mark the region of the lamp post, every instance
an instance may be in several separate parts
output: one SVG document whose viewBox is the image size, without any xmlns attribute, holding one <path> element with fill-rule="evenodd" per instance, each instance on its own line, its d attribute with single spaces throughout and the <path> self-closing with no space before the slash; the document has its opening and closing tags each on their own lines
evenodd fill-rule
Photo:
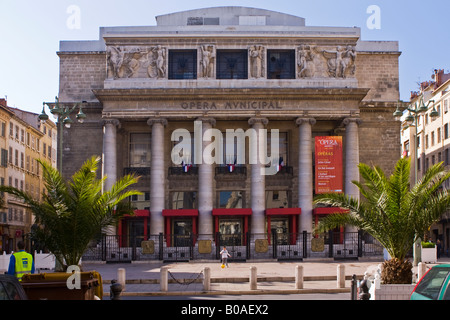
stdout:
<svg viewBox="0 0 450 320">
<path fill-rule="evenodd" d="M 42 112 L 38 117 L 42 123 L 43 122 L 47 121 L 49 117 L 45 112 L 45 104 L 49 107 L 50 111 L 54 116 L 57 120 L 58 130 L 58 146 L 57 167 L 58 171 L 62 174 L 62 160 L 63 138 L 63 132 L 64 126 L 69 129 L 73 121 L 70 117 L 70 115 L 75 109 L 79 108 L 79 112 L 77 113 L 76 117 L 79 123 L 83 123 L 87 115 L 83 113 L 81 105 L 86 103 L 86 101 L 79 103 L 71 104 L 71 106 L 65 106 L 59 103 L 59 97 L 55 97 L 55 103 L 48 103 L 44 102 Z"/>
<path fill-rule="evenodd" d="M 421 114 L 427 112 L 430 104 L 433 103 L 433 107 L 431 113 L 430 111 L 430 116 L 433 120 L 439 116 L 439 114 L 436 110 L 434 104 L 435 100 L 429 100 L 425 105 L 422 92 L 419 101 L 415 102 L 413 107 L 411 104 L 402 110 L 400 110 L 400 105 L 408 104 L 398 100 L 397 108 L 393 115 L 399 121 L 404 111 L 408 111 L 408 114 L 405 119 L 406 124 L 410 127 L 415 127 L 414 136 L 414 181 L 416 185 L 418 178 L 418 157 L 419 157 L 417 145 L 418 135 L 418 119 Z M 413 248 L 414 266 L 417 266 L 421 259 L 421 253 L 420 248 L 421 240 L 419 236 L 415 243 Z"/>
</svg>

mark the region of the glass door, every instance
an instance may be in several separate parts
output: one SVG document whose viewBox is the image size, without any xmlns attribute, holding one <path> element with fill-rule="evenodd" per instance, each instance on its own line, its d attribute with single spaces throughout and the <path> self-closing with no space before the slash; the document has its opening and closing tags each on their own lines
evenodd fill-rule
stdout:
<svg viewBox="0 0 450 320">
<path fill-rule="evenodd" d="M 243 218 L 223 218 L 219 220 L 219 230 L 221 237 L 221 245 L 232 246 L 241 246 L 243 242 Z"/>
<path fill-rule="evenodd" d="M 174 238 L 172 243 L 176 246 L 178 247 L 185 246 L 190 246 L 191 242 L 192 228 L 192 219 L 174 219 L 173 222 L 173 233 L 172 233 Z"/>
<path fill-rule="evenodd" d="M 289 220 L 286 216 L 286 218 L 273 218 L 270 223 L 271 234 L 275 233 L 277 237 L 277 244 L 281 245 L 285 245 L 289 244 Z"/>
</svg>

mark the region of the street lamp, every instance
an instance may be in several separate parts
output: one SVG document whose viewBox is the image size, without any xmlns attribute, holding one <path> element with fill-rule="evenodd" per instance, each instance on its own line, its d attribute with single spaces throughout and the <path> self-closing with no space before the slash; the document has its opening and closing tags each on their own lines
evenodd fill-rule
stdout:
<svg viewBox="0 0 450 320">
<path fill-rule="evenodd" d="M 79 123 L 83 123 L 86 117 L 82 110 L 82 105 L 86 103 L 86 101 L 82 101 L 82 103 L 76 103 L 71 106 L 65 106 L 59 103 L 59 98 L 55 96 L 55 103 L 48 103 L 44 102 L 43 105 L 42 113 L 38 116 L 39 120 L 43 123 L 49 119 L 49 116 L 45 112 L 45 104 L 49 107 L 51 114 L 57 119 L 58 131 L 58 153 L 57 160 L 58 164 L 57 166 L 60 173 L 62 173 L 62 155 L 63 133 L 63 126 L 70 128 L 73 121 L 70 117 L 70 114 L 77 108 L 79 108 L 79 111 L 76 117 Z"/>
<path fill-rule="evenodd" d="M 435 100 L 429 100 L 427 104 L 424 103 L 423 94 L 422 94 L 418 102 L 415 102 L 414 106 L 411 105 L 403 110 L 409 112 L 405 119 L 406 124 L 410 127 L 415 127 L 414 136 L 414 150 L 415 154 L 414 165 L 414 181 L 416 185 L 418 178 L 418 150 L 417 146 L 418 134 L 418 119 L 421 114 L 427 112 L 431 103 L 433 103 L 433 107 L 431 113 L 430 111 L 430 116 L 432 120 L 436 119 L 439 115 L 435 108 L 434 104 Z M 420 243 L 420 238 L 419 237 L 413 247 L 414 265 L 416 267 L 421 260 Z M 404 111 L 400 110 L 400 106 L 405 103 L 399 100 L 397 104 L 396 110 L 393 114 L 396 120 L 400 120 L 401 116 L 402 116 Z"/>
</svg>

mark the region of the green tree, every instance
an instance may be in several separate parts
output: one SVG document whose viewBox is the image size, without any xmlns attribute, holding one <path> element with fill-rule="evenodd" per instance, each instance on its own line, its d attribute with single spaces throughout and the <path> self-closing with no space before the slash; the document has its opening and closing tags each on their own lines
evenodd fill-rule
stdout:
<svg viewBox="0 0 450 320">
<path fill-rule="evenodd" d="M 432 166 L 416 184 L 411 187 L 410 180 L 410 159 L 399 159 L 391 176 L 387 177 L 383 171 L 377 166 L 371 167 L 365 164 L 358 164 L 361 181 L 351 181 L 359 190 L 362 197 L 359 201 L 344 194 L 337 193 L 318 195 L 315 199 L 316 204 L 328 205 L 349 209 L 349 214 L 334 214 L 322 219 L 316 230 L 322 232 L 339 226 L 352 225 L 372 235 L 388 252 L 392 259 L 384 262 L 382 277 L 383 283 L 411 283 L 412 275 L 412 264 L 407 258 L 407 254 L 412 248 L 416 240 L 425 234 L 432 224 L 436 222 L 450 205 L 450 196 L 442 184 L 450 177 L 450 173 L 445 171 L 442 162 Z"/>
<path fill-rule="evenodd" d="M 46 191 L 43 195 L 43 201 L 36 201 L 31 195 L 16 188 L 5 186 L 0 187 L 0 190 L 11 194 L 22 200 L 25 204 L 29 206 L 35 217 L 35 222 L 38 226 L 34 233 L 35 240 L 40 243 L 53 253 L 59 263 L 63 266 L 64 270 L 70 265 L 78 265 L 82 256 L 89 246 L 90 241 L 94 240 L 99 234 L 115 224 L 125 214 L 131 214 L 132 210 L 127 199 L 130 195 L 141 194 L 137 191 L 128 189 L 139 179 L 131 175 L 124 176 L 113 185 L 110 190 L 102 190 L 106 177 L 98 180 L 97 175 L 100 159 L 94 156 L 86 161 L 78 171 L 72 176 L 70 181 L 64 180 L 60 172 L 45 162 L 40 161 L 43 171 L 43 179 Z"/>
</svg>

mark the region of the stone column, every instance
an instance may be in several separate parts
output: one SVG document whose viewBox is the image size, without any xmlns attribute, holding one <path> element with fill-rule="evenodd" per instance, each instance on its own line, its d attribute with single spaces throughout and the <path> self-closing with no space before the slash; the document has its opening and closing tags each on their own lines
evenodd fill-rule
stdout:
<svg viewBox="0 0 450 320">
<path fill-rule="evenodd" d="M 350 181 L 359 181 L 359 171 L 358 167 L 359 163 L 359 133 L 358 131 L 361 120 L 358 118 L 346 118 L 343 122 L 346 128 L 345 137 L 345 144 L 344 148 L 345 156 L 345 172 L 344 189 L 346 194 L 356 199 L 359 199 L 359 189 Z"/>
<path fill-rule="evenodd" d="M 117 180 L 117 129 L 120 125 L 120 122 L 116 119 L 105 119 L 103 122 L 103 171 L 103 176 L 107 177 L 103 186 L 104 190 L 109 190 Z"/>
<path fill-rule="evenodd" d="M 317 121 L 313 118 L 299 118 L 295 120 L 299 128 L 298 161 L 298 204 L 301 209 L 301 213 L 299 221 L 299 232 L 306 231 L 309 233 L 312 232 L 313 210 L 313 162 L 312 155 L 313 151 L 312 134 L 312 127 Z"/>
<path fill-rule="evenodd" d="M 150 195 L 150 235 L 156 235 L 160 233 L 164 233 L 164 220 L 162 214 L 162 212 L 165 206 L 165 174 L 166 176 L 164 161 L 164 128 L 167 124 L 167 120 L 162 118 L 152 118 L 147 121 L 147 123 L 151 128 L 151 165 L 150 172 L 151 176 Z"/>
<path fill-rule="evenodd" d="M 120 122 L 116 119 L 104 119 L 103 122 L 103 155 L 102 176 L 107 178 L 104 180 L 103 190 L 109 191 L 111 188 L 117 180 L 117 128 L 120 127 Z M 105 231 L 109 235 L 115 235 L 115 227 L 110 227 Z"/>
<path fill-rule="evenodd" d="M 201 142 L 197 140 L 200 138 L 196 137 L 194 144 L 199 144 L 200 142 L 202 146 L 200 155 L 202 159 L 196 159 L 199 163 L 198 183 L 199 187 L 198 202 L 199 213 L 198 224 L 199 240 L 209 240 L 214 238 L 213 220 L 212 213 L 213 208 L 214 170 L 213 164 L 205 163 L 205 159 L 203 159 L 203 150 L 211 142 L 203 141 L 204 134 L 207 130 L 212 129 L 216 122 L 214 118 L 200 118 L 196 120 L 201 122 L 202 126 L 201 135 Z"/>
<path fill-rule="evenodd" d="M 261 160 L 259 155 L 261 154 L 260 150 L 265 147 L 259 139 L 259 131 L 265 128 L 263 127 L 268 124 L 268 118 L 261 118 L 255 117 L 249 119 L 248 122 L 256 134 L 256 139 L 250 146 L 250 152 L 254 154 L 254 159 L 250 159 L 251 171 L 251 206 L 252 210 L 251 223 L 251 233 L 254 234 L 254 238 L 264 238 L 265 231 L 265 178 L 264 171 L 265 165 Z"/>
</svg>

